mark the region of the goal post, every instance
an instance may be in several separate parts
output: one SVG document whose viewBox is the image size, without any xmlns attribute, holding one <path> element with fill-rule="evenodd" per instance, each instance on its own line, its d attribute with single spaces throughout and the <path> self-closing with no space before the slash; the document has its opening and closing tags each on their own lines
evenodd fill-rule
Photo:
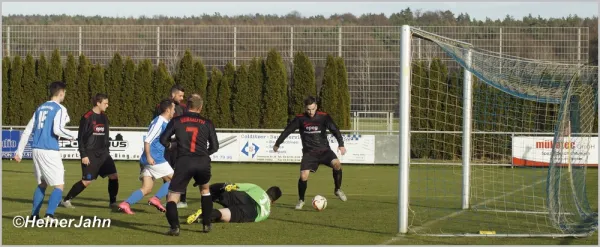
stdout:
<svg viewBox="0 0 600 247">
<path fill-rule="evenodd" d="M 400 164 L 399 175 L 399 199 L 399 233 L 407 234 L 408 228 L 408 214 L 409 178 L 410 156 L 410 109 L 411 101 L 410 97 L 411 83 L 411 42 L 412 36 L 411 27 L 403 24 L 401 34 L 401 53 L 400 92 L 400 97 L 399 112 L 400 116 L 399 149 Z M 472 85 L 471 81 L 472 75 L 470 71 L 465 68 L 463 70 L 464 89 L 463 96 L 463 130 L 462 153 L 463 157 L 470 157 L 471 133 L 471 115 L 472 93 Z M 462 208 L 469 209 L 470 182 L 470 159 L 462 158 L 463 171 Z M 471 60 L 471 51 L 467 49 L 466 51 L 467 62 L 467 66 L 470 66 Z M 462 42 L 465 46 L 470 44 Z"/>
<path fill-rule="evenodd" d="M 590 206 L 589 197 L 597 201 L 597 195 L 588 194 L 589 181 L 597 181 L 597 144 L 592 138 L 598 138 L 594 125 L 600 126 L 594 115 L 598 115 L 598 67 L 585 65 L 563 64 L 509 56 L 484 50 L 467 43 L 404 25 L 401 29 L 400 44 L 399 116 L 398 233 L 403 234 L 413 233 L 421 235 L 442 236 L 549 237 L 587 236 L 597 230 L 597 206 Z M 413 59 L 412 40 L 419 39 L 419 55 Z M 595 172 L 586 172 L 591 165 Z M 575 143 L 564 146 L 556 143 Z"/>
</svg>

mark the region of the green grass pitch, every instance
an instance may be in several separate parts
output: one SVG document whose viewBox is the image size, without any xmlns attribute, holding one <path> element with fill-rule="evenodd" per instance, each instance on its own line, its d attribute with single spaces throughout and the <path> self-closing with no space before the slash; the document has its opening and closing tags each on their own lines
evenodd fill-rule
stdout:
<svg viewBox="0 0 600 247">
<path fill-rule="evenodd" d="M 183 230 L 178 238 L 163 235 L 169 228 L 164 214 L 145 204 L 150 194 L 132 208 L 137 214 L 128 215 L 108 209 L 107 181 L 102 179 L 96 181 L 73 201 L 75 209 L 58 208 L 56 214 L 58 218 L 98 217 L 111 219 L 111 228 L 89 228 L 85 229 L 67 228 L 15 228 L 11 220 L 18 215 L 25 216 L 29 214 L 35 184 L 31 160 L 20 163 L 3 159 L 2 170 L 2 216 L 2 243 L 35 245 L 48 244 L 76 245 L 129 244 L 228 245 L 257 244 L 327 244 L 331 245 L 388 244 L 400 245 L 407 244 L 496 244 L 541 244 L 548 245 L 559 244 L 598 245 L 598 233 L 588 238 L 462 238 L 436 238 L 411 235 L 397 237 L 398 168 L 394 166 L 369 166 L 347 165 L 344 169 L 343 188 L 349 200 L 343 203 L 333 195 L 333 184 L 331 169 L 322 165 L 318 172 L 310 175 L 307 193 L 307 201 L 318 193 L 328 199 L 328 208 L 321 212 L 314 211 L 308 203 L 302 211 L 293 210 L 297 199 L 297 184 L 299 165 L 292 164 L 213 163 L 213 182 L 251 182 L 266 188 L 272 185 L 280 185 L 284 194 L 272 209 L 271 217 L 266 221 L 259 223 L 231 224 L 217 223 L 209 234 L 201 233 L 201 225 L 185 225 L 185 218 L 200 206 L 198 190 L 190 185 L 188 199 L 189 208 L 178 210 Z M 424 178 L 434 170 L 440 176 L 456 176 L 456 168 L 439 168 L 432 170 L 411 166 L 411 201 L 416 204 L 410 206 L 417 214 L 430 217 L 429 221 L 453 211 L 439 209 L 440 205 L 455 203 L 456 199 L 425 200 L 424 189 L 444 188 L 443 184 Z M 141 185 L 138 180 L 139 168 L 136 162 L 117 161 L 120 178 L 118 201 L 122 201 Z M 81 172 L 78 162 L 65 161 L 67 191 L 80 177 Z M 594 189 L 588 195 L 597 195 L 597 170 L 593 169 L 588 180 Z M 48 189 L 41 214 L 45 212 L 50 191 Z M 589 200 L 597 210 L 597 196 Z M 475 225 L 463 227 L 476 229 L 477 220 L 470 220 Z M 157 181 L 154 189 L 155 193 L 163 182 Z M 436 224 L 454 224 L 450 220 Z M 463 217 L 484 217 L 467 214 Z"/>
</svg>

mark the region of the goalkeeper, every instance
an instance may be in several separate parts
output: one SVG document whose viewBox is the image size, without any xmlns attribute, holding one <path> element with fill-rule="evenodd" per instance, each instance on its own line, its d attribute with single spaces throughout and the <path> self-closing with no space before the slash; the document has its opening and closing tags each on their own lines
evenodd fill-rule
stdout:
<svg viewBox="0 0 600 247">
<path fill-rule="evenodd" d="M 272 203 L 279 199 L 282 194 L 281 189 L 276 186 L 271 187 L 266 191 L 254 184 L 248 183 L 237 183 L 232 184 L 224 183 L 218 183 L 210 185 L 210 193 L 212 197 L 212 201 L 224 206 L 220 209 L 213 209 L 211 213 L 211 222 L 230 222 L 234 223 L 257 222 L 263 221 L 269 217 Z M 201 209 L 187 218 L 187 223 L 191 224 L 195 222 L 201 222 L 202 209 Z"/>
</svg>

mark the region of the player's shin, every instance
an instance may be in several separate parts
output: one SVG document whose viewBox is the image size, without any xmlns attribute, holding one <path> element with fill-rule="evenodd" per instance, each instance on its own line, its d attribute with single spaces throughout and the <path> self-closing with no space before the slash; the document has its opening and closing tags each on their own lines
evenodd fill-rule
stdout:
<svg viewBox="0 0 600 247">
<path fill-rule="evenodd" d="M 213 210 L 213 205 L 212 198 L 209 192 L 206 194 L 202 194 L 201 199 L 201 203 L 202 211 L 205 212 L 212 212 Z M 203 225 L 210 225 L 211 221 L 212 221 L 211 217 L 212 213 L 205 213 L 203 214 L 202 215 L 202 219 Z"/>
<path fill-rule="evenodd" d="M 142 191 L 143 190 L 137 190 L 133 192 L 125 202 L 126 202 L 130 205 L 132 205 L 136 203 L 142 199 L 143 199 L 144 195 Z"/>
<path fill-rule="evenodd" d="M 54 215 L 55 211 L 59 204 L 61 200 L 62 196 L 63 190 L 55 187 L 51 195 L 50 196 L 48 203 L 48 206 L 47 210 L 46 215 Z"/>
<path fill-rule="evenodd" d="M 166 216 L 171 229 L 179 228 L 179 220 L 178 215 L 177 206 L 176 202 L 173 201 L 169 201 L 166 206 Z"/>
<path fill-rule="evenodd" d="M 110 203 L 111 204 L 115 203 L 119 188 L 119 185 L 118 178 L 116 179 L 109 179 L 108 184 L 108 191 L 109 195 Z"/>
<path fill-rule="evenodd" d="M 160 199 L 164 197 L 168 194 L 168 190 L 170 183 L 171 182 L 165 182 L 160 188 L 155 195 L 158 199 Z"/>
<path fill-rule="evenodd" d="M 298 189 L 299 199 L 303 201 L 305 200 L 305 194 L 307 187 L 307 181 L 302 181 L 302 179 L 299 179 L 298 182 Z"/>
<path fill-rule="evenodd" d="M 217 209 L 213 209 L 211 215 L 211 221 L 215 222 L 220 220 L 222 216 L 222 215 L 221 211 Z"/>
<path fill-rule="evenodd" d="M 335 190 L 336 191 L 340 189 L 342 184 L 342 169 L 338 170 L 333 169 L 333 175 Z"/>
<path fill-rule="evenodd" d="M 45 197 L 45 191 L 46 189 L 47 188 L 38 186 L 35 190 L 34 193 L 33 201 L 32 214 L 33 216 L 38 215 Z"/>
<path fill-rule="evenodd" d="M 64 199 L 64 201 L 68 201 L 74 198 L 82 192 L 86 187 L 83 183 L 82 181 L 77 181 L 79 182 L 75 183 L 67 194 Z"/>
</svg>

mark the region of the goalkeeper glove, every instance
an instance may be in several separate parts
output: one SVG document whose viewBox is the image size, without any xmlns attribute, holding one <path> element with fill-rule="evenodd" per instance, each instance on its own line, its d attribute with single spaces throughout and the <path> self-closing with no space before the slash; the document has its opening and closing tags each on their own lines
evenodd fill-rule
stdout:
<svg viewBox="0 0 600 247">
<path fill-rule="evenodd" d="M 226 184 L 226 186 L 224 188 L 225 191 L 228 192 L 235 191 L 239 189 L 238 185 L 234 184 Z"/>
</svg>

